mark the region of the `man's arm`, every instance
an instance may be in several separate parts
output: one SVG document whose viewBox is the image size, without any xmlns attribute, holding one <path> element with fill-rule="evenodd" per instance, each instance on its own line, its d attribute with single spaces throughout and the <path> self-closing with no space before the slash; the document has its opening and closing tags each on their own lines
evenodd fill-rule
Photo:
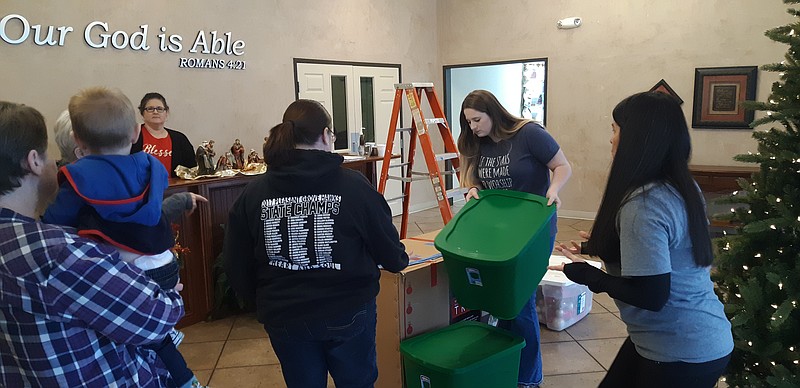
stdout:
<svg viewBox="0 0 800 388">
<path fill-rule="evenodd" d="M 98 245 L 86 240 L 78 239 L 64 246 L 62 254 L 69 256 L 51 273 L 45 297 L 52 309 L 51 314 L 54 319 L 70 320 L 83 322 L 87 328 L 94 330 L 117 343 L 139 346 L 160 341 L 175 325 L 184 314 L 183 302 L 176 290 L 164 290 L 145 276 L 143 272 L 121 261 L 113 248 Z"/>
<path fill-rule="evenodd" d="M 392 222 L 391 211 L 383 196 L 373 190 L 368 190 L 365 200 L 368 202 L 364 204 L 369 210 L 366 219 L 366 226 L 365 230 L 367 235 L 365 239 L 367 247 L 377 264 L 381 264 L 385 270 L 396 273 L 406 268 L 409 262 L 409 258 L 405 250 L 404 244 L 400 242 L 398 232 Z"/>
</svg>

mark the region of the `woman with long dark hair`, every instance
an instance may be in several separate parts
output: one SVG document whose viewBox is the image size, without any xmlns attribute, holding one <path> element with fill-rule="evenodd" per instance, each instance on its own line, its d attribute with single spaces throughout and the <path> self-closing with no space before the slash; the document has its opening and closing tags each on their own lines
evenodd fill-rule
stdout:
<svg viewBox="0 0 800 388">
<path fill-rule="evenodd" d="M 341 167 L 343 156 L 331 152 L 335 141 L 330 115 L 320 103 L 312 100 L 296 100 L 286 109 L 281 123 L 272 128 L 264 148 L 268 171 L 247 186 L 231 209 L 224 245 L 225 268 L 233 287 L 240 296 L 256 302 L 258 321 L 263 323 L 280 363 L 285 382 L 289 388 L 325 387 L 329 372 L 337 387 L 372 387 L 377 378 L 376 342 L 376 296 L 379 290 L 380 266 L 396 273 L 408 265 L 408 257 L 392 222 L 390 210 L 384 199 L 359 172 Z"/>
<path fill-rule="evenodd" d="M 629 333 L 600 387 L 713 387 L 727 366 L 733 347 L 731 327 L 724 313 L 722 304 L 714 292 L 710 272 L 713 256 L 703 198 L 688 169 L 691 152 L 691 142 L 686 120 L 678 103 L 670 96 L 655 91 L 632 95 L 614 107 L 611 139 L 613 159 L 606 188 L 585 252 L 603 259 L 607 273 L 589 265 L 565 246 L 557 248 L 574 263 L 550 267 L 562 271 L 573 281 L 587 285 L 594 293 L 605 292 L 614 298 Z"/>
<path fill-rule="evenodd" d="M 479 189 L 500 189 L 520 191 L 547 197 L 548 205 L 555 204 L 558 208 L 562 204 L 558 194 L 571 175 L 571 166 L 557 142 L 537 122 L 515 116 L 508 112 L 491 92 L 484 90 L 475 90 L 466 97 L 462 104 L 460 117 L 461 131 L 458 142 L 462 172 L 460 176 L 462 187 L 470 187 L 466 199 L 479 198 Z M 514 320 L 498 322 L 498 326 L 505 328 L 525 338 L 527 345 L 522 349 L 518 379 L 519 388 L 538 387 L 543 379 L 541 353 L 539 344 L 540 332 L 534 293 Z M 552 250 L 557 230 L 556 224 L 557 218 L 554 214 L 550 226 L 550 250 Z"/>
</svg>

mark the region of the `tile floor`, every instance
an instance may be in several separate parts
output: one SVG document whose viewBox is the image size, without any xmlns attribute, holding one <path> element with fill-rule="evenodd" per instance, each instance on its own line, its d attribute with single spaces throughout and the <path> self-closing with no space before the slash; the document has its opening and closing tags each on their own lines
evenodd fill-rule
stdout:
<svg viewBox="0 0 800 388">
<path fill-rule="evenodd" d="M 187 336 L 180 348 L 188 363 L 202 382 L 215 388 L 236 387 L 284 387 L 279 364 L 262 327 L 251 315 L 242 315 L 214 321 L 200 323 L 182 329 Z M 626 335 L 625 326 L 618 316 L 618 311 L 611 299 L 605 294 L 594 295 L 592 311 L 581 321 L 561 332 L 552 331 L 542 325 L 541 334 L 545 381 L 543 387 L 560 387 L 564 388 L 596 387 L 604 375 Z M 440 229 L 443 225 L 437 208 L 409 215 L 408 237 Z M 558 218 L 557 242 L 578 240 L 578 230 L 590 230 L 593 221 L 586 220 Z M 395 222 L 399 230 L 400 218 L 395 216 Z M 329 380 L 329 388 L 334 384 Z"/>
</svg>

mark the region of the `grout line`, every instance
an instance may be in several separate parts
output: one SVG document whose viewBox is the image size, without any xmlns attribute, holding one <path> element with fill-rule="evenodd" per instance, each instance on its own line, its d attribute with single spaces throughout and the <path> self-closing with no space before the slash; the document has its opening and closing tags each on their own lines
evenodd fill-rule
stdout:
<svg viewBox="0 0 800 388">
<path fill-rule="evenodd" d="M 577 341 L 578 345 L 600 366 L 601 366 L 602 369 L 607 372 L 608 371 L 602 363 L 587 349 L 579 342 L 581 341 Z"/>
<path fill-rule="evenodd" d="M 209 384 L 216 370 L 222 355 L 228 343 L 233 328 L 238 320 L 239 320 L 240 316 L 236 316 L 230 326 L 222 348 L 219 353 L 212 369 L 211 375 L 209 377 L 209 381 L 205 384 L 207 385 Z"/>
</svg>

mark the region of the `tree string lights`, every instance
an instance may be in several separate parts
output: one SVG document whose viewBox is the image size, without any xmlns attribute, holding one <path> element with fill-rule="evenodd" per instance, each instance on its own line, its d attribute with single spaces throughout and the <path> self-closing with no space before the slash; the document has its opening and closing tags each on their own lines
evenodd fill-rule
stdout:
<svg viewBox="0 0 800 388">
<path fill-rule="evenodd" d="M 800 204 L 800 74 L 800 28 L 800 10 L 788 9 L 795 19 L 791 24 L 768 30 L 765 34 L 769 39 L 789 45 L 784 61 L 762 66 L 762 70 L 776 72 L 780 79 L 772 85 L 770 96 L 763 102 L 746 102 L 744 108 L 765 111 L 766 115 L 750 124 L 753 128 L 767 124 L 774 125 L 767 131 L 753 131 L 759 150 L 734 157 L 737 161 L 759 164 L 760 168 L 749 180 L 739 179 L 740 190 L 734 192 L 723 201 L 732 204 L 731 212 L 718 217 L 736 224 L 736 233 L 727 233 L 715 241 L 717 249 L 717 264 L 713 276 L 727 315 L 731 322 L 735 347 L 725 380 L 730 387 L 800 387 L 800 310 L 796 307 L 800 296 L 800 209 L 794 204 Z M 782 0 L 787 4 L 799 4 L 800 0 Z"/>
</svg>

